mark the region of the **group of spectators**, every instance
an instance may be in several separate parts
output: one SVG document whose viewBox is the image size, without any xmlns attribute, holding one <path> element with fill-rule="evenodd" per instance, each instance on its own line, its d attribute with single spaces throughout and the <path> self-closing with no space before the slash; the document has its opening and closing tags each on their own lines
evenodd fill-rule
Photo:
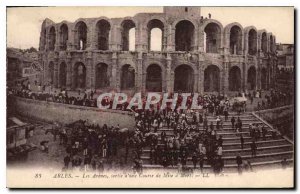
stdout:
<svg viewBox="0 0 300 194">
<path fill-rule="evenodd" d="M 270 94 L 266 94 L 260 103 L 259 101 L 257 105 L 257 110 L 271 109 L 274 108 L 282 106 L 289 105 L 294 103 L 294 96 L 293 92 L 289 91 L 284 91 L 286 92 L 281 91 L 271 90 Z"/>
<path fill-rule="evenodd" d="M 81 120 L 64 127 L 55 127 L 52 131 L 55 140 L 58 135 L 60 143 L 65 147 L 67 155 L 64 158 L 64 170 L 70 169 L 93 170 L 104 171 L 104 162 L 112 168 L 112 163 L 118 163 L 119 168 L 123 168 L 128 162 L 128 156 L 132 150 L 132 159 L 133 169 L 138 172 L 142 172 L 144 152 L 149 153 L 149 158 L 150 164 L 160 165 L 166 168 L 176 166 L 183 170 L 188 169 L 187 164 L 191 161 L 195 170 L 198 165 L 202 173 L 205 164 L 210 165 L 216 174 L 221 173 L 224 167 L 223 150 L 223 136 L 217 134 L 219 130 L 223 130 L 223 119 L 228 122 L 229 118 L 229 111 L 232 106 L 228 98 L 220 95 L 207 95 L 198 97 L 198 105 L 202 105 L 203 109 L 195 111 L 189 109 L 185 110 L 177 110 L 182 101 L 182 96 L 179 95 L 176 108 L 172 111 L 169 106 L 165 110 L 160 110 L 160 102 L 156 106 L 152 106 L 150 110 L 138 109 L 129 110 L 135 112 L 136 129 L 122 129 L 118 126 L 112 127 L 95 125 Z M 17 96 L 39 100 L 84 106 L 97 107 L 97 102 L 94 97 L 95 91 L 91 91 L 89 94 L 85 92 L 83 98 L 70 96 L 67 91 L 55 92 L 51 94 L 42 92 L 36 94 L 25 87 L 21 89 L 10 89 L 9 93 Z M 249 132 L 252 141 L 250 145 L 252 157 L 256 156 L 257 145 L 256 142 L 262 137 L 264 141 L 268 132 L 264 126 L 260 124 L 249 124 Z M 286 93 L 271 91 L 270 95 L 265 96 L 267 106 L 274 107 L 290 102 L 292 96 Z M 244 149 L 243 124 L 240 118 L 231 117 L 232 129 L 236 130 L 236 135 L 240 137 L 241 145 L 241 149 Z M 242 167 L 247 170 L 252 169 L 250 161 L 243 161 L 242 157 L 239 153 L 236 157 L 236 162 L 238 166 L 238 171 L 241 172 Z M 103 105 L 113 104 L 111 99 L 103 98 Z M 191 107 L 193 95 L 187 98 L 187 107 Z M 207 116 L 214 115 L 215 121 L 209 123 Z M 125 111 L 128 103 L 125 103 L 117 108 Z M 122 156 L 118 155 L 118 150 L 123 147 L 125 150 Z M 244 103 L 238 110 L 239 114 L 245 106 Z M 277 134 L 271 133 L 274 138 Z M 146 99 L 143 100 L 145 105 Z M 250 95 L 250 99 L 254 97 Z"/>
<path fill-rule="evenodd" d="M 66 154 L 64 158 L 64 165 L 63 170 L 81 170 L 88 171 L 95 170 L 101 173 L 106 169 L 118 168 L 122 169 L 126 165 L 128 161 L 130 138 L 129 131 L 125 131 L 120 129 L 119 125 L 108 127 L 105 123 L 101 128 L 99 125 L 91 124 L 87 121 L 80 120 L 65 126 L 56 126 L 55 124 L 51 131 L 47 131 L 52 133 L 54 137 L 54 141 L 57 141 L 57 135 L 59 138 L 59 144 L 65 147 L 66 151 Z M 120 148 L 124 148 L 121 154 L 120 152 Z"/>
</svg>

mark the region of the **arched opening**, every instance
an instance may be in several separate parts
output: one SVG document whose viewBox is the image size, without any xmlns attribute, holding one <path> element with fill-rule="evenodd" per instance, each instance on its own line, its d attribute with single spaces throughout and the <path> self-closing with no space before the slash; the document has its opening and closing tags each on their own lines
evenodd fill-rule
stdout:
<svg viewBox="0 0 300 194">
<path fill-rule="evenodd" d="M 181 65 L 177 67 L 176 66 L 175 72 L 174 87 L 174 91 L 177 92 L 193 92 L 194 84 L 194 74 L 193 70 L 190 66 L 186 65 Z"/>
<path fill-rule="evenodd" d="M 108 69 L 108 65 L 104 63 L 101 63 L 96 66 L 96 81 L 95 85 L 97 89 L 104 88 L 109 86 L 109 82 Z"/>
<path fill-rule="evenodd" d="M 267 53 L 267 35 L 264 31 L 262 34 L 261 41 L 261 48 L 264 53 Z"/>
<path fill-rule="evenodd" d="M 109 35 L 110 29 L 111 27 L 109 22 L 105 20 L 101 19 L 103 20 L 98 21 L 96 25 L 96 32 L 98 41 L 97 42 L 97 46 L 98 50 L 109 50 Z"/>
<path fill-rule="evenodd" d="M 219 92 L 220 90 L 220 71 L 218 67 L 214 65 L 210 65 L 205 69 L 204 74 L 204 92 Z"/>
<path fill-rule="evenodd" d="M 146 81 L 146 90 L 152 92 L 161 92 L 162 90 L 162 70 L 160 66 L 156 64 L 152 64 L 147 68 Z"/>
<path fill-rule="evenodd" d="M 78 62 L 74 65 L 73 72 L 73 88 L 85 88 L 86 86 L 86 68 L 84 64 L 80 62 Z"/>
<path fill-rule="evenodd" d="M 121 89 L 124 90 L 134 88 L 135 84 L 135 70 L 131 65 L 127 64 L 123 66 L 121 70 Z"/>
<path fill-rule="evenodd" d="M 52 51 L 55 49 L 56 35 L 55 28 L 53 27 L 51 27 L 49 33 L 49 50 Z"/>
<path fill-rule="evenodd" d="M 131 20 L 124 20 L 121 25 L 122 27 L 121 35 L 122 39 L 122 50 L 124 51 L 135 50 L 135 23 Z"/>
<path fill-rule="evenodd" d="M 255 55 L 257 51 L 257 32 L 253 29 L 252 28 L 249 32 L 248 37 L 248 54 L 251 55 Z"/>
<path fill-rule="evenodd" d="M 61 87 L 65 87 L 66 85 L 66 78 L 67 70 L 67 66 L 65 62 L 63 62 L 60 64 L 59 71 L 59 82 Z"/>
<path fill-rule="evenodd" d="M 61 50 L 65 50 L 67 49 L 68 33 L 68 26 L 66 24 L 62 24 L 64 25 L 61 25 L 60 30 L 60 48 Z"/>
<path fill-rule="evenodd" d="M 235 25 L 235 26 L 232 27 L 230 31 L 230 54 L 242 54 L 242 31 L 240 27 Z"/>
<path fill-rule="evenodd" d="M 175 27 L 176 28 L 175 33 L 175 50 L 178 51 L 192 51 L 193 49 L 194 34 L 195 28 L 191 21 L 185 20 L 178 22 Z"/>
<path fill-rule="evenodd" d="M 266 68 L 262 68 L 261 73 L 261 88 L 264 90 L 268 89 L 267 88 L 267 72 Z"/>
<path fill-rule="evenodd" d="M 247 86 L 248 90 L 255 90 L 256 88 L 256 70 L 254 66 L 252 66 L 248 69 L 247 78 Z"/>
<path fill-rule="evenodd" d="M 235 66 L 231 68 L 229 72 L 229 90 L 232 91 L 239 91 L 241 88 L 241 71 L 239 67 Z"/>
<path fill-rule="evenodd" d="M 48 76 L 48 80 L 51 85 L 54 83 L 54 63 L 52 62 L 50 62 L 48 68 L 48 72 L 49 72 Z"/>
<path fill-rule="evenodd" d="M 148 49 L 151 51 L 161 51 L 163 46 L 164 27 L 164 25 L 161 21 L 157 19 L 150 20 L 147 26 L 148 32 Z"/>
<path fill-rule="evenodd" d="M 85 50 L 87 46 L 87 25 L 83 22 L 81 21 L 77 23 L 75 27 L 76 31 L 75 36 L 75 41 L 77 49 L 78 50 Z"/>
<path fill-rule="evenodd" d="M 273 37 L 274 36 L 270 35 L 270 52 L 273 52 Z"/>
<path fill-rule="evenodd" d="M 206 53 L 218 53 L 218 49 L 220 48 L 221 38 L 221 30 L 219 25 L 215 23 L 210 23 L 205 27 L 204 31 L 205 41 L 205 49 Z"/>
</svg>

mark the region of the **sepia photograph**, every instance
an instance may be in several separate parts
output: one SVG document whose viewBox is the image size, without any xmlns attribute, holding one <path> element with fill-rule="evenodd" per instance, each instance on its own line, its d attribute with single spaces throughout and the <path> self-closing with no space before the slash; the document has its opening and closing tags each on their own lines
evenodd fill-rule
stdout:
<svg viewBox="0 0 300 194">
<path fill-rule="evenodd" d="M 290 189 L 295 187 L 295 88 L 294 17 L 295 7 L 219 7 L 195 6 L 154 6 L 150 7 L 92 6 L 12 7 L 6 6 L 6 187 L 11 188 L 257 188 L 281 188 Z"/>
</svg>

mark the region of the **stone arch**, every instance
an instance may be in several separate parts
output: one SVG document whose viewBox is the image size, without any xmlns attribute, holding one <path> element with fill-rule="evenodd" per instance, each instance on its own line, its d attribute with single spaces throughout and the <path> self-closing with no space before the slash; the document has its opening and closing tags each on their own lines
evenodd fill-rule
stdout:
<svg viewBox="0 0 300 194">
<path fill-rule="evenodd" d="M 60 50 L 67 50 L 67 45 L 69 34 L 69 29 L 67 24 L 66 23 L 62 23 L 64 24 L 60 25 Z"/>
<path fill-rule="evenodd" d="M 136 27 L 136 26 L 135 22 L 131 19 L 124 19 L 121 24 L 121 47 L 123 51 L 129 51 L 130 47 L 129 42 L 130 44 L 130 35 L 129 37 L 130 31 L 131 29 L 135 29 Z"/>
<path fill-rule="evenodd" d="M 256 79 L 257 73 L 256 75 L 256 70 L 255 66 L 252 66 L 248 69 L 247 74 L 247 86 L 248 90 L 255 90 L 256 88 Z"/>
<path fill-rule="evenodd" d="M 111 26 L 110 22 L 104 19 L 101 19 L 97 21 L 96 26 L 96 30 L 97 40 L 96 42 L 98 51 L 99 50 L 109 50 L 109 36 L 111 28 Z"/>
<path fill-rule="evenodd" d="M 175 27 L 175 50 L 178 51 L 192 51 L 194 46 L 195 30 L 195 26 L 191 21 L 187 20 L 182 20 L 178 22 Z"/>
<path fill-rule="evenodd" d="M 246 54 L 252 55 L 256 55 L 257 51 L 257 30 L 254 26 L 250 26 L 245 28 L 245 38 L 247 46 L 247 49 L 248 53 Z"/>
<path fill-rule="evenodd" d="M 121 90 L 131 89 L 135 87 L 135 69 L 132 65 L 128 64 L 126 64 L 121 67 Z"/>
<path fill-rule="evenodd" d="M 54 26 L 51 26 L 49 30 L 48 43 L 49 41 L 49 47 L 48 47 L 50 51 L 54 51 L 55 47 L 56 39 L 56 30 Z"/>
<path fill-rule="evenodd" d="M 264 53 L 267 53 L 268 50 L 267 41 L 268 43 L 267 38 L 267 33 L 265 32 L 264 31 L 261 35 L 261 48 Z"/>
<path fill-rule="evenodd" d="M 162 91 L 162 87 L 163 73 L 162 68 L 157 64 L 153 63 L 149 65 L 146 70 L 146 90 L 152 92 L 160 92 Z"/>
<path fill-rule="evenodd" d="M 164 32 L 164 24 L 161 20 L 157 19 L 153 19 L 151 20 L 147 23 L 147 27 L 148 43 L 148 51 L 153 50 L 151 46 L 151 41 L 153 38 L 152 34 L 152 30 L 157 29 L 159 29 L 161 33 L 161 41 L 160 39 L 161 47 L 161 51 L 163 48 Z"/>
<path fill-rule="evenodd" d="M 231 54 L 239 54 L 239 55 L 243 54 L 243 28 L 239 23 L 235 22 L 234 23 L 228 24 L 225 28 L 224 32 L 225 36 L 225 43 L 227 48 L 229 48 L 230 55 Z"/>
<path fill-rule="evenodd" d="M 80 62 L 76 62 L 73 67 L 73 88 L 75 89 L 77 88 L 81 88 L 82 89 L 86 87 L 86 68 L 84 64 L 85 63 Z"/>
<path fill-rule="evenodd" d="M 75 26 L 75 45 L 77 50 L 85 50 L 87 47 L 87 39 L 88 27 L 85 22 L 80 20 L 80 21 L 77 22 Z"/>
<path fill-rule="evenodd" d="M 210 22 L 205 26 L 203 31 L 204 33 L 204 44 L 205 52 L 208 53 L 217 53 L 219 52 L 219 48 L 221 48 L 221 44 L 222 38 L 221 33 L 222 35 L 222 29 L 219 24 L 214 22 Z"/>
<path fill-rule="evenodd" d="M 99 63 L 96 65 L 95 72 L 95 88 L 98 89 L 105 88 L 109 86 L 109 72 L 108 74 L 109 69 L 108 65 L 105 63 Z"/>
<path fill-rule="evenodd" d="M 241 89 L 241 84 L 242 86 L 241 79 L 242 81 L 241 76 L 241 71 L 239 67 L 238 66 L 234 66 L 230 68 L 229 73 L 229 80 L 228 78 L 229 84 L 229 90 L 232 91 L 240 91 Z"/>
<path fill-rule="evenodd" d="M 219 92 L 220 90 L 220 70 L 218 66 L 214 65 L 209 65 L 205 68 L 204 73 L 204 92 Z"/>
<path fill-rule="evenodd" d="M 67 73 L 67 64 L 65 62 L 61 62 L 59 66 L 59 85 L 62 87 L 66 87 Z"/>
<path fill-rule="evenodd" d="M 182 65 L 178 65 L 174 70 L 174 92 L 192 92 L 194 91 L 195 73 L 193 69 L 190 65 L 184 64 L 180 64 Z"/>
</svg>

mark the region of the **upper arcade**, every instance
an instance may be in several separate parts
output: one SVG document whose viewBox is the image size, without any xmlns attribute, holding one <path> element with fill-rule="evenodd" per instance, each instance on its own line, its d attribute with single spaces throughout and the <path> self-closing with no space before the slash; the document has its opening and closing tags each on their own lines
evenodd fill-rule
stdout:
<svg viewBox="0 0 300 194">
<path fill-rule="evenodd" d="M 263 54 L 267 56 L 269 54 L 275 54 L 276 48 L 276 37 L 271 33 L 263 29 L 259 30 L 252 26 L 244 27 L 237 22 L 232 23 L 224 26 L 218 21 L 214 19 L 201 17 L 201 7 L 164 7 L 164 13 L 139 13 L 132 17 L 116 18 L 99 17 L 97 18 L 80 18 L 73 22 L 63 21 L 59 23 L 55 23 L 49 19 L 45 19 L 42 25 L 41 32 L 39 50 L 43 52 L 52 51 L 82 51 L 86 50 L 91 51 L 130 51 L 130 43 L 134 41 L 133 50 L 139 52 L 148 52 L 153 50 L 151 44 L 154 29 L 159 31 L 161 35 L 160 40 L 161 52 L 186 52 L 215 53 L 233 55 L 254 55 Z M 129 35 L 134 33 L 134 37 Z"/>
</svg>

